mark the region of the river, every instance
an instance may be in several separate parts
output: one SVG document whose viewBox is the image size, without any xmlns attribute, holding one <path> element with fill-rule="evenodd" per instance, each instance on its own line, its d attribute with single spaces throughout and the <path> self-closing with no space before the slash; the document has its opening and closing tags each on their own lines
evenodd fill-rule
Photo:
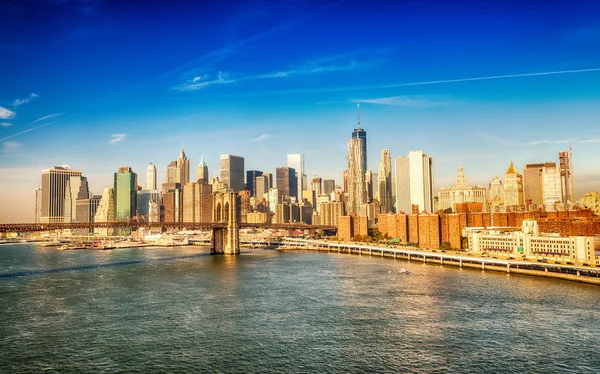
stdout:
<svg viewBox="0 0 600 374">
<path fill-rule="evenodd" d="M 64 251 L 27 244 L 7 244 L 0 247 L 0 372 L 13 373 L 46 372 L 69 373 L 94 372 L 162 372 L 293 373 L 297 372 L 336 373 L 404 372 L 419 373 L 493 373 L 526 372 L 587 373 L 600 371 L 600 287 L 544 278 L 425 264 L 375 257 L 294 251 L 254 250 L 235 256 L 211 256 L 205 247 L 123 249 L 108 251 Z M 398 273 L 402 267 L 410 273 Z"/>
</svg>

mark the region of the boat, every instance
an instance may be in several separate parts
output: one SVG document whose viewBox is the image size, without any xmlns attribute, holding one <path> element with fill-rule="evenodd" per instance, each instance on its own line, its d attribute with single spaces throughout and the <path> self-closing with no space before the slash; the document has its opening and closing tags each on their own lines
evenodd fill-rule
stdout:
<svg viewBox="0 0 600 374">
<path fill-rule="evenodd" d="M 403 268 L 399 270 L 398 273 L 401 274 L 408 274 L 406 275 L 410 274 L 410 271 L 408 269 Z"/>
</svg>

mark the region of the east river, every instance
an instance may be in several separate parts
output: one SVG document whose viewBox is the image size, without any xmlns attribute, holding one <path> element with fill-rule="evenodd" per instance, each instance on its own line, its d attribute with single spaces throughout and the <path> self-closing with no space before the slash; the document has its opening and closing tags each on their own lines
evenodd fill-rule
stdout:
<svg viewBox="0 0 600 374">
<path fill-rule="evenodd" d="M 293 373 L 381 372 L 400 373 L 585 373 L 600 372 L 600 287 L 572 282 L 379 258 L 310 252 L 253 250 L 234 257 L 209 255 L 207 249 L 198 247 L 123 249 L 108 251 L 60 251 L 28 244 L 0 245 L 0 373 L 54 372 L 59 373 L 109 372 L 138 373 L 160 372 Z M 411 273 L 398 273 L 403 267 Z"/>
</svg>

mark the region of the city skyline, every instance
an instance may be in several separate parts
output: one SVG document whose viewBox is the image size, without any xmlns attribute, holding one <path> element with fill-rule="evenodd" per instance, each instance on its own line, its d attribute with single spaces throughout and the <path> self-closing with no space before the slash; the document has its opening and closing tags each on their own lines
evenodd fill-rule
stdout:
<svg viewBox="0 0 600 374">
<path fill-rule="evenodd" d="M 390 149 L 392 159 L 421 149 L 434 159 L 434 195 L 442 187 L 452 186 L 461 161 L 470 184 L 487 186 L 494 176 L 502 177 L 511 160 L 519 172 L 529 163 L 558 162 L 557 152 L 567 150 L 573 138 L 576 199 L 600 187 L 599 158 L 600 52 L 594 47 L 600 39 L 596 18 L 600 9 L 593 2 L 547 4 L 518 3 L 488 5 L 464 3 L 436 4 L 445 11 L 443 18 L 414 3 L 386 4 L 365 14 L 365 1 L 290 3 L 206 4 L 203 10 L 186 3 L 176 8 L 154 3 L 141 16 L 134 4 L 75 2 L 0 4 L 0 32 L 5 37 L 0 47 L 4 60 L 0 98 L 0 221 L 33 221 L 35 189 L 41 185 L 40 170 L 67 163 L 87 177 L 91 192 L 100 196 L 119 166 L 127 165 L 141 175 L 150 161 L 156 166 L 159 185 L 164 179 L 164 169 L 183 146 L 194 167 L 203 153 L 211 176 L 218 175 L 220 154 L 238 154 L 245 158 L 245 169 L 272 172 L 286 164 L 286 154 L 304 153 L 308 180 L 315 175 L 341 184 L 350 133 L 357 127 L 356 104 L 361 103 L 361 127 L 368 132 L 368 169 L 376 173 L 381 149 Z M 180 21 L 181 29 L 167 31 L 160 19 Z M 477 31 L 465 33 L 456 23 Z M 155 42 L 160 45 L 161 57 L 155 55 Z M 122 34 L 131 36 L 111 46 Z M 334 43 L 319 40 L 326 33 Z M 356 21 L 367 26 L 355 30 Z M 154 31 L 143 22 L 158 25 Z M 203 36 L 209 26 L 212 38 Z M 100 56 L 118 56 L 113 61 Z"/>
</svg>

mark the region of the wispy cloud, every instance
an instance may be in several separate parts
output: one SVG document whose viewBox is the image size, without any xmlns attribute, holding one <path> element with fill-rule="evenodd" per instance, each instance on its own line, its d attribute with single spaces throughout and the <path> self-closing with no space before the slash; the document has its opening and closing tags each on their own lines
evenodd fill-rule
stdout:
<svg viewBox="0 0 600 374">
<path fill-rule="evenodd" d="M 300 23 L 326 10 L 346 2 L 348 0 L 340 0 L 323 6 L 313 11 L 291 20 L 275 26 L 260 33 L 251 36 L 233 43 L 192 60 L 162 75 L 164 77 L 190 68 L 195 65 L 201 64 L 214 63 L 236 52 L 241 48 L 247 45 L 264 38 L 295 26 Z"/>
<path fill-rule="evenodd" d="M 586 140 L 581 140 L 577 142 L 579 143 L 600 143 L 600 139 L 590 139 Z"/>
<path fill-rule="evenodd" d="M 57 117 L 62 115 L 64 113 L 52 113 L 54 114 L 47 115 L 37 119 L 31 122 L 31 124 L 39 122 L 53 118 Z"/>
<path fill-rule="evenodd" d="M 252 142 L 257 142 L 266 140 L 272 137 L 272 135 L 270 134 L 268 134 L 264 133 L 266 134 L 261 134 L 261 135 L 255 138 L 251 139 Z"/>
<path fill-rule="evenodd" d="M 209 74 L 203 74 L 205 75 L 195 77 L 189 81 L 180 85 L 173 87 L 174 90 L 181 91 L 191 91 L 198 90 L 204 88 L 208 86 L 222 84 L 233 83 L 237 80 L 235 79 L 228 78 L 228 73 L 218 72 L 216 77 L 212 78 Z"/>
<path fill-rule="evenodd" d="M 1 106 L 0 107 L 0 119 L 6 120 L 7 119 L 13 118 L 15 116 L 15 112 Z"/>
<path fill-rule="evenodd" d="M 529 146 L 533 146 L 549 144 L 568 144 L 569 142 L 568 138 L 567 140 L 538 140 L 525 143 L 523 144 Z"/>
<path fill-rule="evenodd" d="M 28 103 L 38 97 L 40 96 L 34 93 L 30 93 L 29 97 L 22 99 L 18 99 L 13 102 L 13 106 L 19 106 Z"/>
<path fill-rule="evenodd" d="M 57 121 L 53 121 L 31 128 L 30 128 L 20 132 L 4 138 L 0 139 L 0 142 L 4 142 L 9 139 L 11 139 L 29 132 L 42 128 L 51 124 L 55 123 Z"/>
<path fill-rule="evenodd" d="M 0 122 L 0 127 L 8 127 L 12 126 L 12 124 L 7 122 L 2 122 L 1 124 Z"/>
<path fill-rule="evenodd" d="M 126 139 L 127 134 L 123 133 L 119 134 L 112 134 L 110 139 L 107 144 L 114 144 L 118 143 Z"/>
<path fill-rule="evenodd" d="M 346 55 L 333 55 L 321 58 L 310 60 L 301 65 L 285 70 L 249 75 L 240 75 L 234 76 L 224 72 L 218 72 L 216 76 L 206 73 L 196 76 L 183 83 L 173 87 L 173 90 L 180 91 L 193 91 L 205 88 L 214 85 L 233 83 L 243 81 L 265 79 L 273 79 L 338 71 L 348 71 L 369 64 L 366 62 L 358 62 Z"/>
<path fill-rule="evenodd" d="M 2 147 L 2 152 L 5 153 L 12 153 L 18 150 L 21 146 L 21 144 L 17 142 L 10 141 L 8 142 L 3 142 Z"/>
<path fill-rule="evenodd" d="M 383 84 L 375 85 L 358 86 L 336 87 L 325 88 L 285 90 L 261 92 L 254 93 L 253 95 L 295 94 L 301 94 L 350 91 L 370 90 L 407 87 L 414 86 L 431 85 L 479 81 L 505 79 L 527 77 L 543 76 L 569 74 L 578 74 L 596 72 L 600 72 L 600 68 L 585 69 L 567 70 L 530 73 L 499 75 L 478 77 L 438 80 L 402 83 Z"/>
<path fill-rule="evenodd" d="M 431 96 L 411 95 L 406 96 L 398 96 L 364 99 L 353 99 L 352 102 L 359 103 L 366 103 L 380 105 L 408 107 L 420 109 L 421 108 L 432 107 L 447 106 L 450 104 L 446 101 L 442 101 L 435 97 Z"/>
</svg>

